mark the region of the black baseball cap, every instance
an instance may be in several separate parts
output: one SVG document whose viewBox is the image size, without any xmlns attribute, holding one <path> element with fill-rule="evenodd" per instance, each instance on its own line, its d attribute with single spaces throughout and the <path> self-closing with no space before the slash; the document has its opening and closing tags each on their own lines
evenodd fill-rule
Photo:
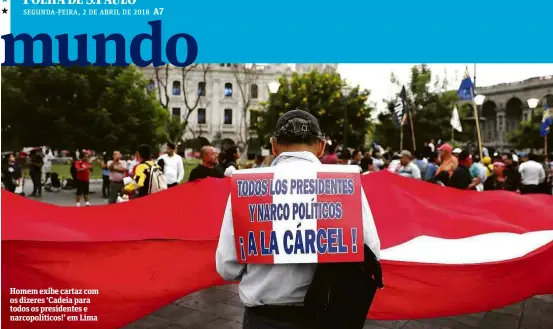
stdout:
<svg viewBox="0 0 553 329">
<path fill-rule="evenodd" d="M 295 124 L 293 128 L 294 132 L 302 132 L 306 134 L 322 137 L 322 133 L 317 119 L 313 115 L 306 111 L 300 110 L 292 110 L 287 112 L 280 117 L 277 122 L 275 131 L 275 135 L 279 135 L 279 132 L 284 129 L 291 120 L 296 118 L 301 119 L 305 121 L 305 123 L 301 123 Z"/>
</svg>

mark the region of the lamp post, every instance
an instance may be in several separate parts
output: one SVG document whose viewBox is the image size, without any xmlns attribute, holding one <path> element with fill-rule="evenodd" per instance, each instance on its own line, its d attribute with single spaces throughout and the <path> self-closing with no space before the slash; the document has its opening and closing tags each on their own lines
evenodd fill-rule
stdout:
<svg viewBox="0 0 553 329">
<path fill-rule="evenodd" d="M 477 144 L 479 152 L 480 158 L 481 159 L 483 158 L 482 147 L 483 149 L 482 141 L 480 125 L 480 109 L 483 104 L 486 97 L 487 96 L 483 95 L 479 94 L 474 97 L 475 111 L 474 115 L 475 115 L 476 128 L 477 136 Z"/>
<path fill-rule="evenodd" d="M 347 108 L 347 102 L 346 98 L 350 95 L 351 89 L 347 86 L 345 86 L 341 88 L 342 100 L 342 102 L 344 110 L 344 125 L 343 138 L 342 145 L 343 143 L 343 148 L 347 148 L 347 144 L 348 126 L 349 126 Z"/>
<path fill-rule="evenodd" d="M 538 105 L 540 100 L 536 98 L 531 98 L 527 100 L 528 107 L 531 109 L 531 118 L 532 118 L 534 110 Z M 545 156 L 547 159 L 547 136 L 545 136 L 544 139 L 544 150 Z"/>
<path fill-rule="evenodd" d="M 274 82 L 271 82 L 267 85 L 269 90 L 270 94 L 276 94 L 278 91 L 280 87 L 280 83 L 276 81 L 272 81 Z"/>
</svg>

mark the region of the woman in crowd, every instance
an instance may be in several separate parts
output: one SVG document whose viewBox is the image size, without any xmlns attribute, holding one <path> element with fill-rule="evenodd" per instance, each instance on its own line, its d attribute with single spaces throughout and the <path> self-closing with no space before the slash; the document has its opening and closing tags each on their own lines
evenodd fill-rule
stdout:
<svg viewBox="0 0 553 329">
<path fill-rule="evenodd" d="M 10 153 L 3 158 L 2 161 L 1 174 L 2 172 L 2 182 L 6 190 L 10 192 L 14 193 L 17 187 L 21 185 L 22 181 L 22 173 L 20 167 L 16 164 L 16 160 L 14 154 Z"/>
<path fill-rule="evenodd" d="M 495 190 L 516 191 L 517 188 L 515 183 L 511 179 L 505 172 L 505 163 L 497 161 L 493 163 L 493 169 L 494 173 L 488 178 L 484 184 L 484 190 L 486 191 Z"/>
</svg>

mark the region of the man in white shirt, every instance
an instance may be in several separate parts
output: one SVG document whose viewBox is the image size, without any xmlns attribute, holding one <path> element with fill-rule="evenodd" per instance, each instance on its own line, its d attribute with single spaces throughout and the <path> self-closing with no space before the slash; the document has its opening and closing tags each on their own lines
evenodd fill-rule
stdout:
<svg viewBox="0 0 553 329">
<path fill-rule="evenodd" d="M 400 156 L 399 163 L 394 166 L 391 171 L 396 173 L 404 177 L 419 179 L 421 179 L 421 172 L 419 168 L 416 164 L 412 162 L 412 153 L 406 150 L 402 150 L 399 155 Z"/>
<path fill-rule="evenodd" d="M 44 164 L 42 168 L 44 176 L 43 185 L 46 185 L 51 176 L 52 164 L 53 159 L 55 158 L 51 150 L 52 149 L 47 148 L 44 155 L 43 160 Z"/>
<path fill-rule="evenodd" d="M 182 157 L 176 154 L 176 146 L 172 143 L 167 143 L 166 148 L 166 153 L 159 157 L 157 161 L 158 165 L 162 168 L 166 181 L 168 188 L 174 187 L 178 185 L 184 178 L 184 169 Z"/>
<path fill-rule="evenodd" d="M 544 183 L 545 177 L 545 172 L 543 166 L 536 162 L 533 154 L 527 155 L 523 153 L 519 154 L 519 158 L 522 162 L 519 166 L 519 172 L 521 175 L 521 186 L 520 190 L 521 194 L 540 193 L 540 184 Z"/>
<path fill-rule="evenodd" d="M 295 329 L 312 328 L 301 324 L 314 320 L 305 318 L 308 313 L 303 307 L 304 299 L 312 281 L 317 265 L 312 263 L 300 264 L 241 264 L 237 260 L 233 220 L 241 220 L 233 217 L 232 202 L 229 197 L 222 224 L 216 255 L 216 270 L 225 280 L 234 281 L 239 280 L 239 297 L 246 307 L 242 329 L 272 328 L 277 329 Z M 320 163 L 319 158 L 323 156 L 326 143 L 320 130 L 318 122 L 312 115 L 304 111 L 294 110 L 286 113 L 278 120 L 275 134 L 271 140 L 273 152 L 277 156 L 271 166 L 281 166 L 293 168 L 311 168 L 315 170 Z M 362 190 L 362 207 L 364 242 L 378 260 L 380 257 L 380 243 L 373 217 L 367 200 Z"/>
</svg>

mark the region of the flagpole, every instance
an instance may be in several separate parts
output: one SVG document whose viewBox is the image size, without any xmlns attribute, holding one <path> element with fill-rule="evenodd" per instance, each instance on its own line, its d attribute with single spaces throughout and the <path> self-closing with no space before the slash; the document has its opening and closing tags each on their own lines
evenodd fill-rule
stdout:
<svg viewBox="0 0 553 329">
<path fill-rule="evenodd" d="M 404 150 L 403 149 L 403 123 L 402 121 L 400 128 L 400 151 Z"/>
<path fill-rule="evenodd" d="M 454 129 L 452 126 L 451 137 L 451 143 L 454 144 Z"/>
<path fill-rule="evenodd" d="M 411 111 L 408 113 L 410 122 L 412 138 L 413 146 L 413 150 L 416 151 L 416 143 L 415 138 L 414 127 L 413 122 L 412 115 Z"/>
<path fill-rule="evenodd" d="M 548 138 L 547 133 L 544 137 L 544 151 L 545 159 L 549 158 L 548 157 L 548 147 L 547 136 Z"/>
</svg>

